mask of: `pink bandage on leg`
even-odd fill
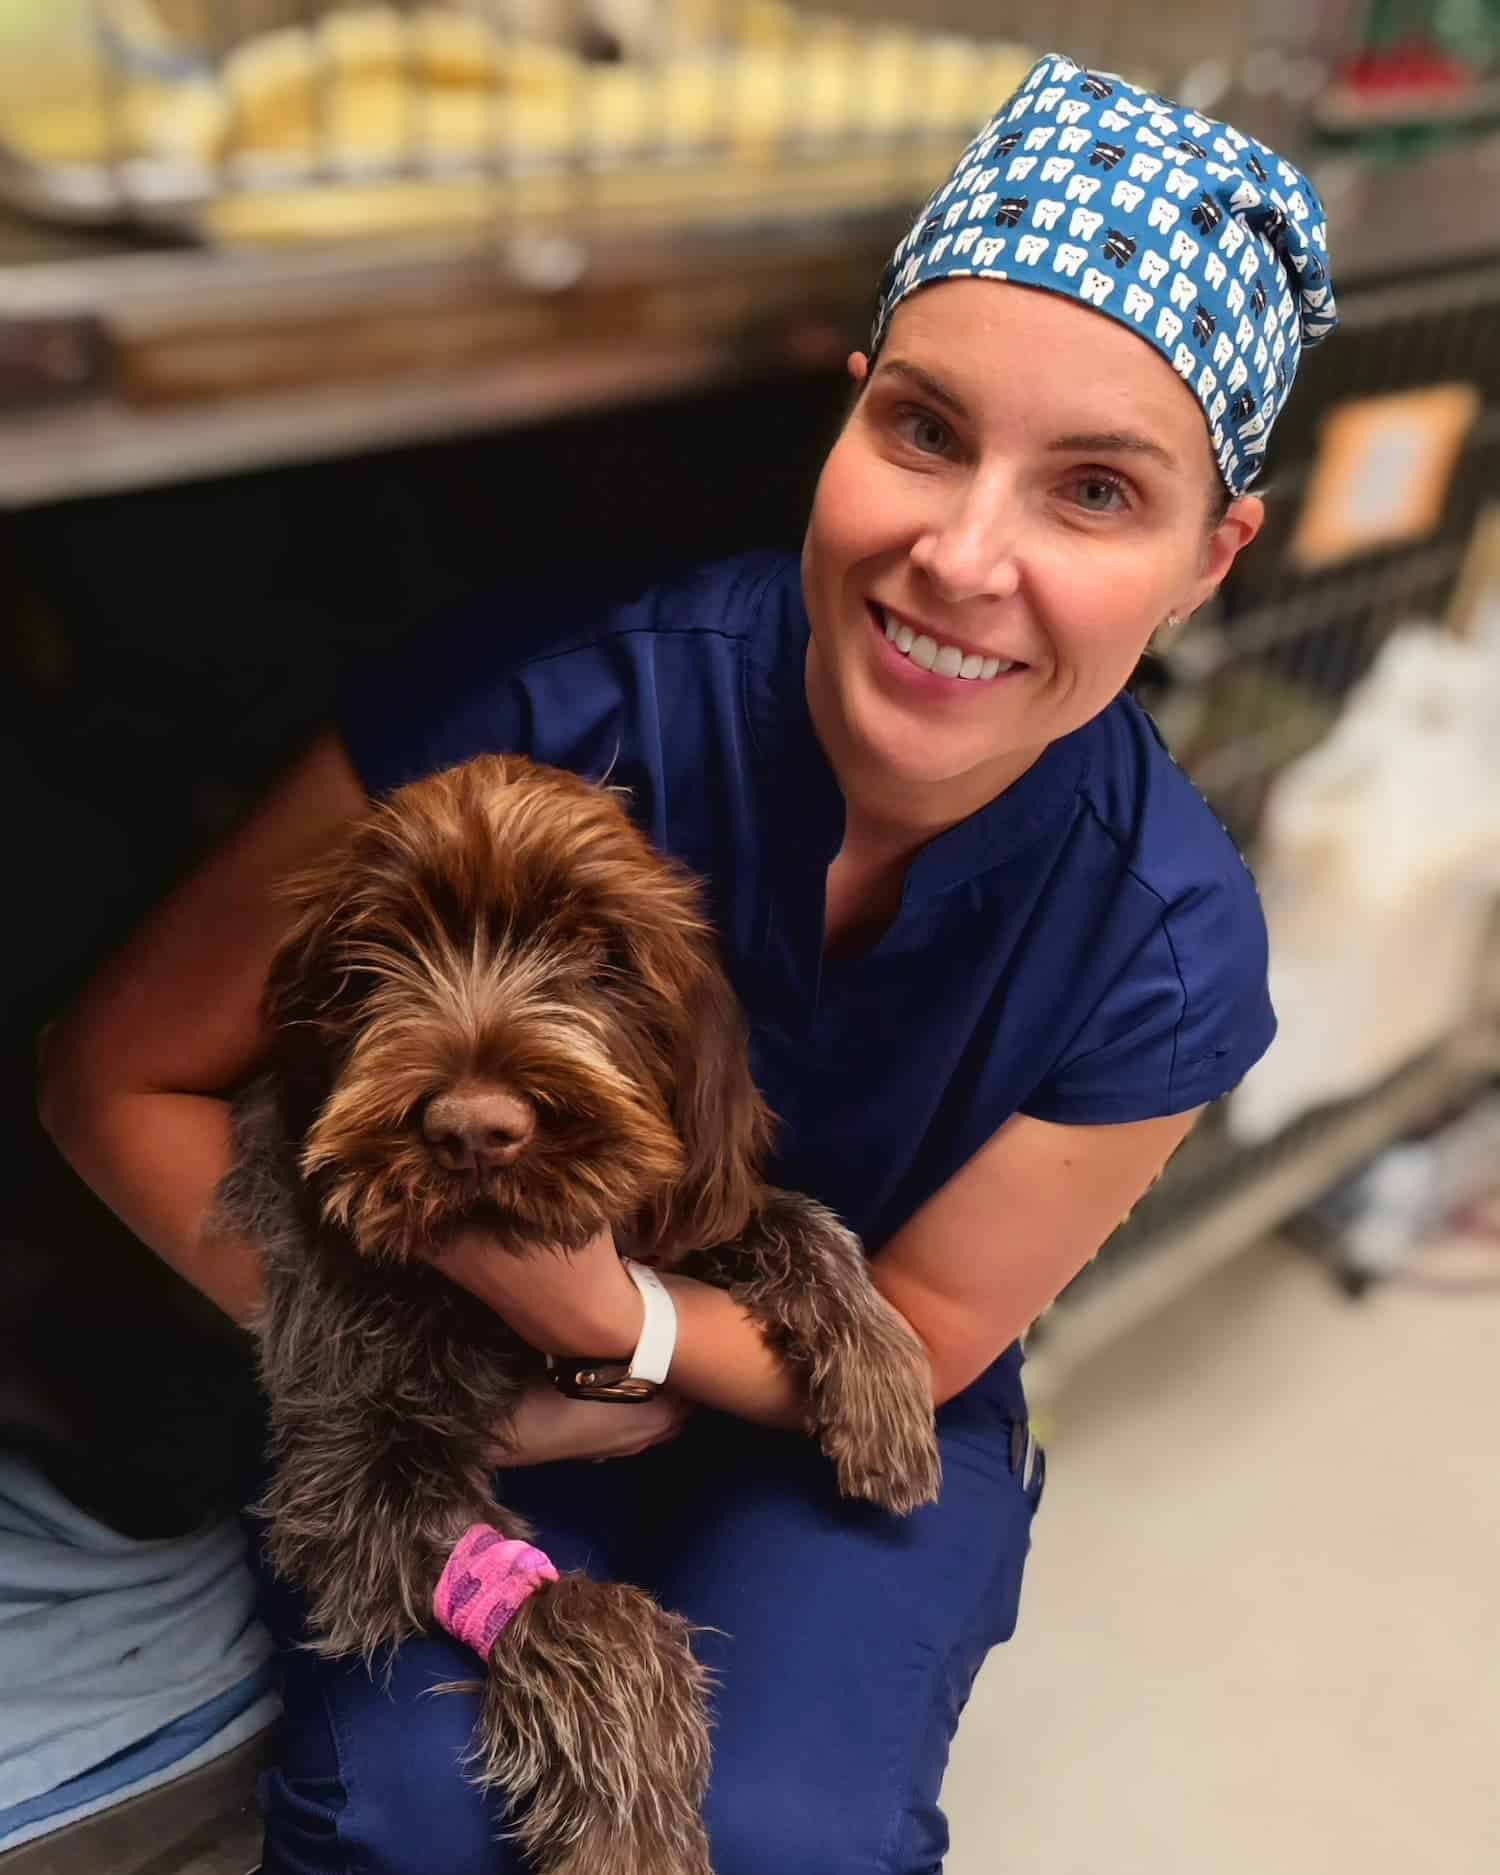
[[[452,1636],[487,1660],[496,1640],[527,1599],[543,1583],[558,1580],[558,1572],[545,1553],[523,1541],[508,1539],[491,1526],[475,1523],[463,1534],[447,1561],[434,1594],[433,1609],[437,1621]]]

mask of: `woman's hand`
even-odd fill
[[[668,1391],[642,1403],[620,1403],[579,1400],[562,1395],[545,1380],[529,1387],[493,1451],[493,1461],[499,1467],[518,1467],[574,1460],[601,1460],[633,1456],[677,1436],[692,1410],[686,1402]]]
[[[499,1248],[484,1232],[464,1232],[432,1260],[436,1268],[474,1294],[538,1351],[555,1355],[627,1360],[635,1350],[644,1323],[644,1305],[617,1252],[610,1232],[605,1231],[575,1252],[537,1250],[519,1254]]]

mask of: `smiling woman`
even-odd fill
[[[1133,332],[1052,291],[962,277],[936,283],[895,310],[874,365],[860,353],[849,364],[861,393],[820,477],[802,557],[812,629],[809,694],[820,734],[844,772],[900,785],[903,814],[951,825],[1012,784],[1049,744],[1093,719],[1121,690],[1161,621],[1201,605],[1262,524],[1258,498],[1237,497],[1205,536],[1203,487],[1221,483],[1200,407],[1177,372]]]
[[[156,1250],[229,1311],[248,1319],[261,1286],[257,1245],[216,1234],[208,1219],[229,1152],[226,1092],[251,1078],[265,1047],[261,995],[287,916],[279,882],[345,839],[374,796],[482,753],[514,751],[620,787],[656,844],[701,874],[750,1033],[755,1080],[780,1124],[769,1177],[824,1202],[864,1239],[876,1287],[926,1349],[945,1471],[941,1500],[904,1520],[851,1512],[803,1430],[806,1377],[786,1367],[730,1295],[672,1272],[663,1279],[678,1321],[666,1396],[640,1407],[535,1398],[517,1423],[505,1496],[556,1566],[632,1581],[687,1618],[718,1688],[707,1824],[718,1875],[934,1875],[947,1845],[939,1793],[949,1742],[978,1664],[1012,1629],[1045,1466],[1026,1425],[1021,1336],[1148,1188],[1205,1105],[1234,1087],[1273,1036],[1261,908],[1244,863],[1123,686],[1155,628],[1204,602],[1261,525],[1251,484],[1301,351],[1333,325],[1320,206],[1307,180],[1254,140],[1126,83],[1050,57],[982,130],[896,252],[881,284],[871,348],[849,360],[856,397],[817,486],[802,553],[737,559],[619,604],[493,594],[369,688],[230,844],[161,909],[53,1032],[43,1094],[46,1122],[82,1174]],[[307,1651],[297,1595],[267,1579],[268,1609],[284,1647],[286,1731],[266,1787],[265,1875],[510,1875],[506,1796],[466,1781],[473,1698],[428,1694],[473,1675],[446,1635],[411,1640],[377,1674]],[[478,1228],[434,1239],[436,1265],[566,1367],[635,1360],[645,1305],[611,1231],[574,1252],[515,1257]],[[408,1149],[455,1151],[443,1101],[459,1085],[505,1121],[505,1177],[546,1156],[549,1113],[501,1036],[479,1031],[445,1084],[412,1089]],[[546,1866],[573,1875],[638,1875],[557,1844]]]

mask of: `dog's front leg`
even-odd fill
[[[377,1355],[358,1373],[359,1323],[323,1321],[324,1334],[309,1333],[308,1312],[276,1308],[287,1298],[275,1294],[262,1340],[262,1363],[272,1401],[272,1476],[258,1511],[266,1519],[269,1554],[278,1574],[298,1585],[308,1598],[310,1647],[330,1658],[354,1653],[367,1661],[431,1627],[433,1594],[454,1544],[476,1521],[495,1525],[507,1536],[525,1537],[526,1525],[497,1506],[479,1428],[464,1424],[461,1414],[420,1410],[420,1395],[400,1386],[398,1335],[377,1338],[387,1355],[389,1389],[371,1383]]]
[[[704,1675],[693,1655],[688,1626],[633,1586],[566,1575],[537,1584],[476,1665],[482,1705],[471,1767],[479,1783],[502,1788],[516,1811],[515,1833],[542,1875],[711,1875],[700,1812],[710,1763]],[[484,1395],[483,1351],[451,1346],[442,1362],[408,1355],[421,1339],[392,1323],[390,1332],[366,1338],[365,1366],[383,1349],[391,1365],[376,1384],[358,1388],[351,1358],[344,1392],[325,1393],[326,1370],[306,1387],[292,1382],[286,1339],[267,1333],[278,1459],[263,1508],[275,1566],[309,1593],[315,1649],[327,1655],[362,1654],[368,1662],[434,1623],[434,1596],[460,1538],[477,1523],[514,1539],[528,1536],[527,1525],[493,1500],[482,1435],[485,1417],[459,1410]],[[308,1350],[332,1338],[336,1363],[359,1345],[358,1324],[346,1321],[340,1337],[297,1338]],[[396,1369],[407,1358],[420,1368],[422,1385]],[[442,1624],[471,1646],[479,1644],[445,1619]],[[434,1402],[447,1385],[447,1412]]]
[[[711,1760],[706,1710],[707,1676],[692,1652],[689,1624],[632,1586],[565,1574],[532,1593],[493,1646],[476,1751],[480,1782],[503,1789],[515,1808],[514,1835],[542,1875],[712,1875],[701,1814]]]
[[[730,1291],[759,1322],[769,1342],[805,1387],[811,1429],[836,1467],[840,1490],[903,1514],[937,1498],[941,1482],[941,1464],[935,1430],[929,1361],[916,1335],[874,1287],[861,1243],[826,1207],[798,1194],[773,1191],[739,1240],[690,1259],[683,1270]]]

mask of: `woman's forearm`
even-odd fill
[[[692,1401],[768,1427],[800,1430],[806,1427],[806,1407],[799,1388],[750,1315],[726,1292],[689,1278],[664,1276],[678,1309],[678,1336],[669,1386]]]
[[[220,1098],[184,1093],[110,1091],[76,1114],[43,1113],[49,1130],[66,1158],[102,1200],[161,1258],[239,1324],[247,1326],[262,1297],[262,1277],[257,1247],[244,1237],[217,1234],[210,1229],[215,1191],[231,1162],[229,1104]],[[773,1428],[800,1429],[806,1421],[800,1390],[747,1312],[728,1293],[689,1278],[667,1275],[678,1313],[678,1339],[669,1382],[674,1392],[695,1403]],[[528,1288],[570,1260],[562,1256],[531,1263],[491,1252],[450,1271],[503,1315],[526,1315],[514,1295],[493,1293],[496,1274]],[[578,1352],[618,1357],[628,1354],[640,1329],[640,1304],[633,1287],[620,1276],[608,1288],[610,1303]],[[604,1302],[602,1284],[583,1293]]]
[[[641,1333],[644,1309],[607,1230],[574,1252],[509,1253],[480,1232],[468,1233],[447,1249],[437,1265],[497,1313],[537,1350],[560,1356],[621,1360],[629,1358]],[[806,1419],[798,1387],[769,1347],[754,1321],[726,1292],[669,1272],[660,1272],[677,1305],[678,1333],[668,1384],[672,1391],[693,1402],[771,1427],[800,1428]]]
[[[257,1248],[245,1238],[215,1234],[209,1228],[215,1191],[231,1160],[229,1106],[223,1099],[183,1093],[110,1091],[74,1114],[45,1113],[48,1128],[65,1157],[102,1200],[155,1252],[234,1320],[246,1326],[260,1301],[262,1280]],[[678,1308],[678,1341],[671,1374],[672,1389],[690,1400],[769,1427],[800,1428],[805,1416],[798,1389],[749,1316],[727,1293],[687,1278],[667,1277]],[[501,1314],[525,1315],[511,1297],[491,1293],[497,1272],[527,1285],[569,1259],[552,1257],[532,1264],[491,1253],[454,1272]],[[580,1353],[627,1355],[639,1330],[640,1304],[632,1286],[621,1278],[609,1290],[618,1300]]]
[[[100,1198],[155,1252],[234,1320],[247,1326],[262,1296],[259,1252],[250,1240],[210,1230],[215,1190],[231,1163],[229,1104],[221,1099],[197,1094],[110,1091],[73,1114],[43,1114],[59,1149]],[[768,1427],[801,1428],[806,1418],[800,1391],[751,1318],[727,1293],[689,1278],[668,1276],[680,1324],[670,1384],[683,1398]],[[615,1356],[628,1354],[640,1327],[640,1303],[632,1286],[621,1278],[610,1285],[610,1315],[576,1352]],[[459,1276],[501,1314],[525,1314],[506,1305],[517,1298],[490,1293],[495,1273],[530,1285],[568,1258],[530,1263],[491,1253]]]
[[[225,1100],[197,1094],[111,1090],[70,1111],[43,1106],[43,1121],[62,1154],[94,1192],[152,1250],[238,1324],[247,1326],[260,1300],[262,1280],[258,1250],[247,1238],[212,1233],[210,1225],[216,1188],[231,1163],[230,1110]]]
[[[242,1085],[255,1073],[269,1046],[263,1006],[268,971],[294,915],[280,885],[328,851],[370,810],[365,790],[337,736],[329,732],[296,761],[241,827],[152,912],[45,1033],[39,1055],[39,1105],[43,1124],[76,1171],[148,1246],[235,1320],[245,1324],[257,1305],[261,1288],[258,1251],[247,1241],[216,1237],[209,1230],[216,1188],[230,1164],[230,1113],[222,1091]]]

